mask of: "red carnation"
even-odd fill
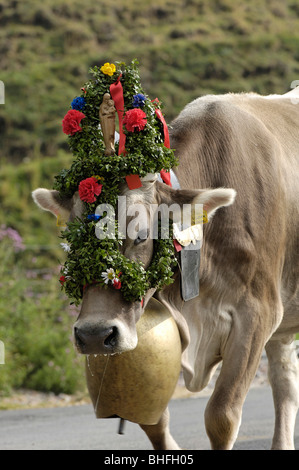
[[[88,203],[92,203],[96,201],[96,196],[99,196],[102,190],[102,184],[98,184],[97,178],[93,177],[92,177],[84,179],[80,182],[78,190],[79,192],[79,196],[81,200]]]
[[[86,117],[83,113],[77,110],[71,108],[65,116],[62,122],[63,131],[64,133],[69,135],[73,135],[77,132],[83,131],[82,130],[82,129],[79,124],[80,124],[81,120]]]
[[[66,281],[66,277],[62,275],[59,280],[62,286]]]
[[[134,132],[136,129],[138,132],[143,130],[147,124],[147,120],[145,112],[139,108],[135,108],[126,112],[123,122],[126,128],[129,132]]]

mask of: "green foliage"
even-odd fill
[[[177,163],[172,151],[164,146],[164,139],[160,121],[155,117],[155,106],[147,96],[143,110],[146,114],[147,122],[145,129],[138,133],[129,132],[124,128],[126,136],[126,156],[116,154],[111,156],[104,155],[103,137],[99,128],[99,108],[104,94],[108,92],[111,84],[115,82],[121,72],[123,75],[121,81],[123,87],[125,111],[132,108],[132,96],[139,93],[144,94],[140,81],[137,61],[132,61],[129,67],[122,63],[117,63],[117,69],[112,77],[102,73],[100,67],[96,66],[91,70],[93,77],[82,88],[81,98],[86,100],[84,111],[86,118],[81,121],[82,131],[68,137],[68,143],[76,159],[69,170],[64,170],[56,177],[54,188],[66,196],[72,196],[82,179],[95,175],[99,175],[103,178],[101,182],[103,186],[101,196],[101,202],[115,203],[120,183],[126,175],[137,174],[142,177],[149,173],[156,173],[162,169],[169,170]]]
[[[70,339],[74,322],[78,313],[74,307],[69,307],[69,300],[60,292],[59,275],[59,266],[64,257],[59,238],[60,228],[56,226],[55,218],[49,213],[42,213],[31,198],[31,191],[40,186],[51,187],[56,170],[70,164],[69,155],[60,154],[58,158],[47,158],[17,165],[7,164],[0,169],[0,294],[0,339],[5,345],[5,364],[0,366],[0,396],[8,393],[13,389],[21,387],[34,388],[38,390],[60,393],[73,393],[83,388],[85,380],[82,358],[76,353]],[[21,249],[18,249],[17,237],[21,238]],[[20,235],[15,236],[12,229]],[[2,236],[6,231],[9,236]]]
[[[82,296],[82,289],[84,285],[91,284],[95,281],[102,283],[103,287],[108,288],[100,277],[101,272],[111,268],[122,272],[120,277],[122,286],[121,290],[125,300],[141,300],[149,288],[160,288],[173,282],[173,269],[177,262],[175,257],[171,234],[167,239],[160,239],[155,241],[154,248],[154,256],[149,269],[146,272],[141,263],[130,260],[121,254],[120,250],[119,241],[111,239],[98,240],[95,234],[95,222],[92,221],[85,223],[77,219],[73,222],[68,224],[68,230],[63,232],[62,236],[68,243],[71,248],[61,272],[67,277],[63,287],[67,295],[77,303],[80,303]]]
[[[18,231],[23,239],[26,246],[26,261],[30,266],[30,257],[34,256],[37,260],[37,268],[43,268],[48,266],[55,267],[61,255],[58,237],[60,233],[60,228],[56,226],[55,218],[49,213],[42,213],[34,203],[31,196],[31,192],[38,187],[51,187],[53,184],[54,175],[61,169],[69,165],[71,161],[69,155],[59,153],[58,158],[45,158],[33,161],[27,161],[17,166],[7,163],[0,167],[0,219],[2,223]]]
[[[99,240],[95,235],[95,223],[92,221],[84,224],[81,220],[76,220],[68,225],[68,230],[63,233],[62,237],[66,239],[70,247],[70,251],[67,256],[62,272],[66,278],[64,285],[65,292],[78,303],[82,300],[82,289],[84,285],[93,283],[96,280],[102,283],[104,287],[108,288],[100,277],[101,273],[111,268],[116,271],[115,266],[121,273],[121,282],[123,286],[127,284],[127,290],[123,291],[126,300],[131,300],[131,297],[141,300],[148,287],[146,280],[146,272],[140,263],[134,262],[129,260],[120,253],[117,240],[109,239]]]
[[[44,391],[52,391],[56,393],[73,393],[84,386],[84,375],[83,368],[78,366],[83,365],[82,358],[75,352],[71,339],[72,326],[76,312],[68,307],[66,299],[59,295],[57,277],[57,269],[37,269],[35,259],[31,259],[31,267],[25,266],[26,252],[16,246],[12,238],[9,234],[1,238],[0,247],[0,277],[1,281],[0,312],[0,337],[5,346],[5,364],[0,365],[0,396],[9,393],[12,388],[24,387]],[[2,226],[2,234],[8,230]]]

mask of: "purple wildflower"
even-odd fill
[[[6,237],[13,241],[14,250],[17,251],[15,252],[22,251],[25,249],[22,238],[18,232],[12,228],[2,224],[0,227],[0,241],[1,241]]]

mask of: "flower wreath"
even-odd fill
[[[77,190],[85,208],[83,216],[67,224],[67,229],[60,235],[65,241],[62,245],[66,252],[66,259],[61,271],[60,283],[65,292],[76,304],[80,303],[85,286],[96,282],[106,288],[110,286],[121,291],[126,301],[141,301],[149,288],[159,289],[173,281],[173,266],[177,263],[172,238],[154,240],[154,255],[149,267],[146,271],[142,263],[128,259],[119,250],[122,240],[106,238],[100,240],[95,235],[95,228],[98,218],[95,213],[98,204],[107,203],[116,208],[120,185],[126,181],[130,185],[130,177],[137,177],[137,181],[149,173],[168,171],[177,164],[174,154],[166,142],[165,125],[158,99],[151,101],[142,89],[137,66],[138,62],[134,60],[128,67],[125,63],[105,64],[101,67],[96,66],[90,70],[93,77],[81,89],[81,94],[72,101],[71,108],[63,119],[63,130],[68,136],[69,145],[75,158],[70,168],[62,170],[55,178],[54,188],[63,196],[71,197]],[[123,109],[116,109],[119,119],[120,142],[115,144],[115,154],[106,155],[99,115],[99,107],[103,100],[103,96],[111,91],[113,86],[120,87],[123,100]]]

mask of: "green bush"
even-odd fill
[[[71,394],[83,388],[85,382],[84,378],[83,357],[78,355],[74,348],[71,340],[72,326],[76,318],[77,312],[70,306],[64,296],[60,293],[58,268],[36,268],[36,258],[32,257],[30,266],[28,262],[28,255],[17,232],[3,225],[0,228],[0,338],[5,346],[5,364],[0,365],[0,395],[8,394],[12,389],[23,387],[43,391],[48,391]]]

